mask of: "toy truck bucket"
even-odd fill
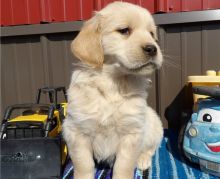
[[[33,139],[30,138],[26,139],[17,139],[1,140],[1,153],[0,157],[1,161],[1,179],[16,179],[20,178],[24,179],[35,178],[50,178],[59,179],[61,175],[61,153],[60,144],[61,142],[59,138],[35,138]]]

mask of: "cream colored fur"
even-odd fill
[[[93,179],[95,170],[93,157],[99,161],[106,160],[111,164],[115,159],[113,171],[113,179],[132,179],[135,167],[145,170],[151,166],[151,158],[154,154],[161,141],[163,133],[162,125],[158,116],[154,110],[148,106],[146,100],[148,95],[147,90],[149,86],[149,76],[155,69],[160,67],[162,63],[162,55],[159,47],[156,42],[157,38],[155,24],[149,12],[141,7],[127,3],[116,2],[109,5],[94,15],[94,17],[87,21],[79,34],[74,40],[71,46],[73,52],[76,57],[81,60],[83,65],[73,72],[71,83],[68,92],[68,103],[67,116],[63,125],[63,134],[67,144],[69,153],[74,165],[74,179]],[[157,54],[152,57],[148,55],[143,51],[143,46],[148,44],[156,45],[157,50]],[[120,29],[130,28],[128,33],[121,33]]]

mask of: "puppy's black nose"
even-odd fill
[[[143,47],[143,49],[147,54],[151,56],[155,56],[157,53],[157,49],[155,45],[145,45],[147,46]]]

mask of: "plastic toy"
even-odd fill
[[[214,86],[212,87],[219,86],[220,84],[220,71],[217,72],[212,70],[208,70],[207,72],[206,70],[206,75],[196,76],[188,76],[188,83],[192,84],[192,86]],[[200,98],[204,98],[209,97],[204,95],[194,93],[193,95],[194,99],[194,103],[195,102]]]
[[[193,86],[194,93],[212,96],[209,98],[202,98],[197,100],[194,107],[194,112],[191,117],[191,119],[188,123],[185,130],[183,142],[183,149],[186,156],[190,161],[194,162],[199,164],[201,169],[206,172],[210,173],[217,176],[220,176],[220,87],[209,87],[205,86],[201,87],[197,87]]]
[[[7,107],[2,123],[0,132],[1,146],[1,177],[9,179],[14,178],[60,178],[61,172],[61,166],[65,159],[66,154],[63,152],[65,147],[61,140],[61,123],[65,116],[66,107],[66,103],[57,103],[57,92],[63,92],[66,101],[65,89],[64,87],[52,88],[45,87],[38,90],[37,100],[36,103],[30,104],[19,104]],[[41,95],[42,93],[49,94],[50,104],[40,104]]]

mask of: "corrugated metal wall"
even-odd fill
[[[150,105],[154,107],[159,112],[163,119],[164,126],[167,127],[167,122],[165,116],[177,126],[180,122],[181,114],[182,109],[187,107],[188,103],[184,86],[186,85],[188,75],[198,75],[203,74],[207,69],[220,70],[220,22],[213,23],[201,23],[178,25],[167,25],[160,27],[159,34],[161,45],[165,58],[165,62],[163,67],[153,78],[153,84],[150,95],[149,100]],[[7,105],[11,105],[17,103],[31,102],[35,100],[37,88],[44,86],[63,85],[68,87],[71,74],[73,70],[72,62],[74,62],[74,59],[70,52],[70,42],[75,36],[77,32],[66,33],[44,34],[24,36],[2,37],[1,42],[2,47],[1,70],[1,93],[2,101],[1,109],[4,110]]]
[[[15,25],[28,24],[35,24],[57,22],[73,21],[80,20],[84,20],[90,18],[93,12],[93,11],[100,10],[108,4],[116,0],[0,0],[1,8],[1,13],[0,24],[3,26]],[[152,13],[167,13],[171,12],[192,11],[215,9],[220,8],[220,0],[157,0],[117,0],[119,1],[129,2],[135,4],[136,4],[148,9]]]

